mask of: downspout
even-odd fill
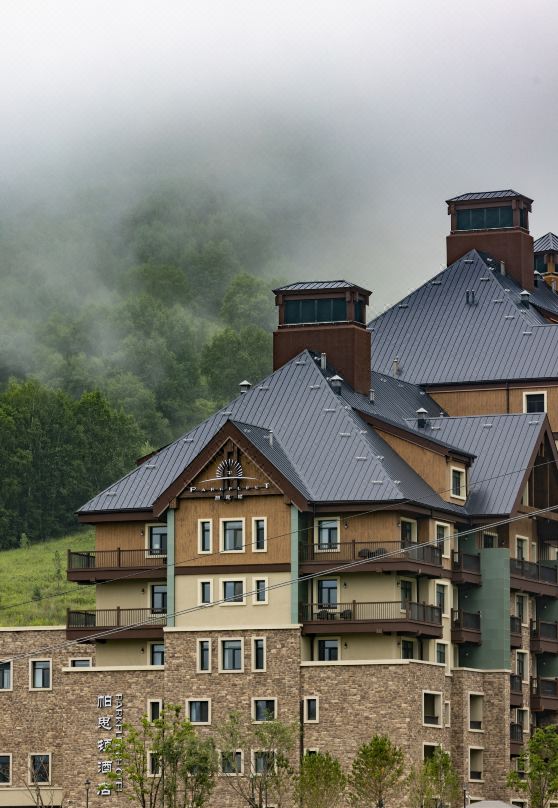
[[[167,510],[167,608],[167,627],[175,627],[175,529],[175,509],[170,507]]]

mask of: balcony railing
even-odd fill
[[[330,565],[334,563],[347,563],[360,560],[365,565],[369,562],[380,571],[401,569],[414,570],[418,566],[429,568],[438,576],[442,565],[442,547],[432,544],[418,545],[414,543],[406,545],[401,542],[379,541],[370,540],[366,541],[359,541],[355,540],[335,543],[330,545],[319,543],[301,544],[299,553],[301,564]],[[357,572],[360,567],[354,567]]]
[[[161,554],[145,548],[131,550],[117,548],[113,550],[99,551],[68,551],[68,571],[81,570],[109,569],[114,568],[118,569],[127,568],[164,567],[166,563],[166,555]]]
[[[522,578],[526,581],[530,581],[537,584],[548,585],[558,585],[558,567],[555,565],[550,566],[515,558],[510,558],[510,572],[512,577]]]
[[[475,573],[480,573],[480,555],[473,555],[455,551],[453,554],[452,565],[453,569],[463,571]]]
[[[442,616],[440,607],[427,604],[411,602],[403,603],[399,601],[391,602],[353,602],[347,603],[339,603],[335,605],[300,604],[299,617],[304,633],[327,633],[333,630],[347,632],[363,632],[371,631],[388,633],[393,632],[410,633],[440,638],[442,634]]]
[[[451,625],[452,641],[457,644],[468,643],[477,644],[481,644],[481,617],[479,612],[473,613],[460,610],[452,610],[451,616],[452,620]]]
[[[531,681],[531,709],[534,711],[543,711],[545,710],[558,711],[558,680],[554,679],[533,678]]]
[[[522,694],[522,678],[520,674],[510,674],[510,689],[512,693],[518,694]]]
[[[558,623],[554,622],[542,621],[539,620],[535,621],[531,621],[531,638],[533,639],[544,640],[552,642],[558,642]]]
[[[117,636],[131,637],[162,636],[162,628],[166,625],[167,619],[166,613],[161,613],[147,608],[123,609],[118,608],[110,609],[74,611],[68,610],[67,617],[67,632],[73,635],[83,636],[107,629],[119,628],[124,630]]]

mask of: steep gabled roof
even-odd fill
[[[369,327],[372,332],[372,370],[387,376],[393,376],[393,362],[397,358],[397,379],[421,385],[454,384],[472,382],[558,378],[558,326],[547,323],[538,308],[554,312],[558,297],[548,288],[537,287],[532,290],[528,308],[519,303],[521,289],[512,279],[499,274],[499,262],[472,250],[370,323]],[[472,289],[475,293],[475,303],[467,303],[466,293]]]
[[[558,252],[558,236],[551,232],[548,233],[540,237],[534,241],[534,253],[554,252]]]
[[[506,189],[506,190],[483,192],[472,192],[463,194],[447,200],[446,203],[450,203],[468,201],[488,200],[504,198],[522,198],[527,200],[532,203],[533,201],[524,195],[511,189]]]

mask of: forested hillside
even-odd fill
[[[2,549],[57,536],[75,527],[74,509],[131,467],[135,458],[170,441],[238,392],[238,384],[244,377],[255,383],[271,370],[271,334],[275,320],[272,285],[294,275],[289,257],[280,247],[291,223],[284,217],[235,201],[225,194],[186,184],[147,192],[138,200],[104,206],[99,193],[61,208],[40,206],[0,219],[0,543]]]

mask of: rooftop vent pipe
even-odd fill
[[[370,388],[369,393],[369,402],[372,404],[376,403],[375,402],[375,392],[374,388]]]
[[[505,276],[506,274],[505,262],[504,261],[500,261],[500,271],[501,275]]]
[[[327,357],[326,353],[322,352],[320,356],[320,369],[325,372],[327,365]]]
[[[245,380],[239,383],[239,385],[241,394],[245,394],[251,387],[252,386],[250,382],[246,380]]]
[[[529,292],[525,290],[524,290],[519,294],[521,305],[527,308],[529,307],[529,302],[530,296],[531,296]]]
[[[399,363],[400,361],[398,356],[396,356],[393,361],[392,364],[392,375],[396,377],[399,373]]]
[[[336,394],[340,394],[343,379],[337,374],[330,378],[330,383],[333,390]]]
[[[423,429],[427,427],[428,421],[428,414],[427,410],[423,408],[419,408],[416,412],[417,418],[417,427]]]
[[[473,290],[466,290],[466,303],[472,305],[474,305],[475,301],[475,291]]]

